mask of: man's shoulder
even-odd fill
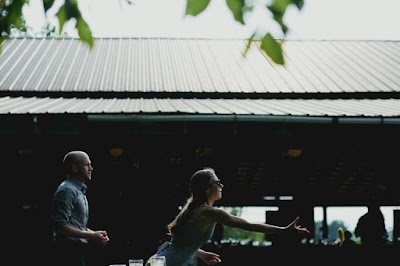
[[[64,180],[58,187],[55,192],[56,196],[58,194],[64,194],[75,193],[79,190],[74,183],[69,181],[70,180]]]

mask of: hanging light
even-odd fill
[[[122,148],[110,148],[109,150],[109,154],[114,158],[118,158],[124,153],[124,149]]]

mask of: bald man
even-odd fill
[[[93,231],[87,227],[89,214],[88,202],[86,196],[86,191],[87,187],[86,182],[90,181],[93,169],[89,156],[86,152],[80,151],[70,151],[64,157],[63,164],[66,174],[66,179],[59,185],[54,194],[53,199],[52,217],[53,223],[53,234],[55,243],[56,251],[57,264],[61,265],[78,266],[87,266],[86,257],[89,245],[95,244],[100,245],[106,245],[109,240],[106,231],[101,230]]]

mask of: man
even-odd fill
[[[85,194],[87,187],[86,182],[90,181],[93,168],[88,154],[82,151],[71,151],[64,156],[63,165],[66,172],[66,178],[58,187],[54,193],[52,211],[53,230],[56,252],[57,265],[80,266],[85,266],[88,246],[93,244],[104,245],[109,241],[106,231],[99,230],[93,231],[87,227],[89,215],[88,202]]]
[[[386,244],[387,236],[387,230],[386,232],[384,217],[382,213],[378,204],[374,201],[368,206],[368,210],[366,214],[362,215],[359,219],[354,232],[356,236],[361,238],[361,244],[366,247],[375,247],[382,246]]]

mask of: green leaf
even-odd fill
[[[76,1],[72,0],[65,0],[65,5],[67,16],[68,21],[69,19],[74,18],[78,19],[79,16],[80,18],[80,13],[78,5]]]
[[[4,42],[6,39],[6,37],[5,36],[1,36],[0,34],[0,57],[2,53],[2,46]]]
[[[208,5],[209,5],[210,1],[211,0],[187,0],[186,10],[185,14],[188,15],[196,16],[205,10]]]
[[[91,48],[93,48],[94,44],[94,39],[93,39],[91,31],[88,25],[85,21],[80,15],[77,20],[76,27],[76,28],[78,31],[79,36],[82,41],[87,44]]]
[[[276,63],[282,65],[284,65],[284,60],[280,42],[276,41],[272,36],[270,33],[266,34],[262,40],[261,45],[261,49],[265,51],[270,58]]]
[[[8,22],[8,26],[13,26],[17,28],[19,28],[23,25],[24,21],[22,11],[23,6],[29,1],[26,0],[14,0],[7,6],[7,2],[6,5],[5,12],[2,12],[6,14],[6,19]],[[0,18],[2,14],[0,12]]]
[[[294,1],[297,1],[295,0],[274,0],[267,8],[270,10],[273,15],[274,20],[279,24],[284,34],[288,31],[288,27],[286,25],[283,21],[283,18],[288,6]]]
[[[292,0],[292,2],[295,6],[296,4],[296,7],[300,10],[301,10],[304,4],[304,0]]]
[[[91,32],[90,28],[86,22],[82,17],[78,7],[77,2],[73,0],[69,0],[64,2],[66,3],[62,6],[57,14],[59,22],[60,30],[60,34],[61,36],[63,27],[66,22],[72,18],[76,18],[76,23],[75,28],[77,29],[80,40],[85,43],[92,49],[94,45],[94,39]]]
[[[286,34],[288,30],[288,28],[284,22],[283,21],[283,15],[276,14],[276,16],[274,13],[273,17],[275,21],[279,24],[284,34]]]
[[[245,4],[245,1],[243,0],[226,0],[226,3],[228,7],[231,11],[234,17],[234,19],[244,25],[245,24],[243,18],[243,12]]]
[[[248,40],[246,46],[246,48],[242,55],[244,56],[242,57],[246,57],[246,56],[253,42],[255,37],[255,33],[254,32]]]
[[[268,9],[274,14],[284,14],[287,8],[292,2],[294,0],[273,0],[273,1],[269,6],[268,4]]]
[[[67,11],[65,5],[65,4],[61,6],[57,14],[58,19],[59,23],[59,34],[60,36],[63,30],[63,27],[67,20],[68,20]]]
[[[56,0],[43,0],[43,4],[45,12],[47,12],[53,5],[55,1]]]

